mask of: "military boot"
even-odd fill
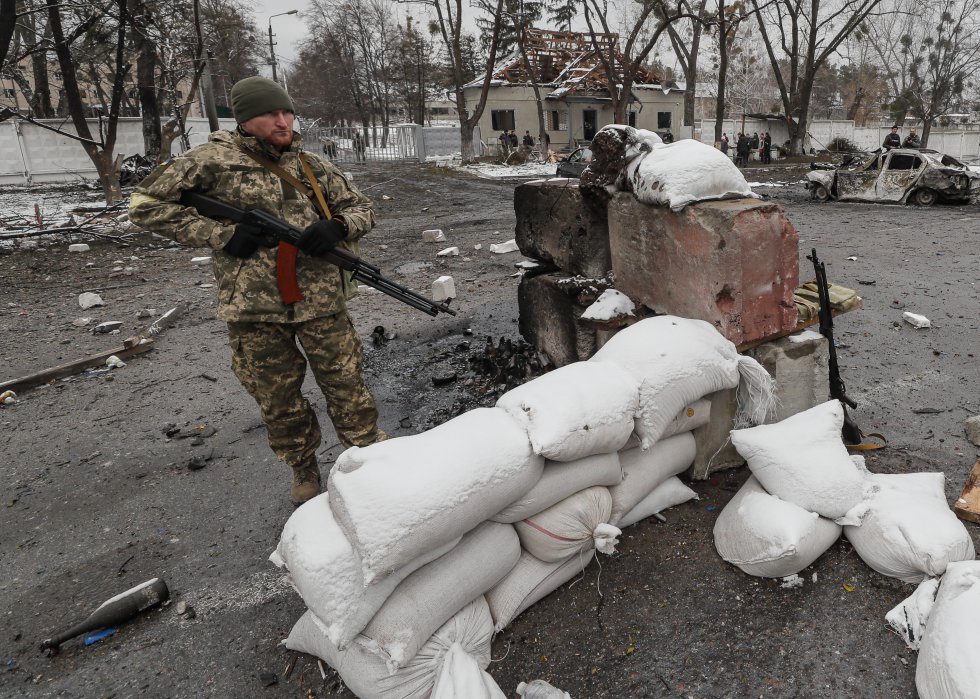
[[[321,486],[319,466],[314,456],[310,461],[293,467],[293,480],[291,490],[291,497],[294,505],[298,506],[320,494]]]

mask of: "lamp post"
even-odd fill
[[[270,55],[271,60],[272,76],[273,81],[278,82],[276,67],[276,59],[274,51],[274,44],[271,19],[275,17],[286,15],[292,15],[297,14],[298,10],[295,9],[290,11],[276,14],[270,16],[268,22],[268,31]]]

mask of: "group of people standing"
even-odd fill
[[[506,154],[513,150],[516,150],[519,146],[526,151],[530,150],[535,146],[535,142],[528,129],[519,143],[517,134],[515,130],[504,130],[498,138],[502,151]]]
[[[906,148],[921,148],[922,144],[915,127],[910,128],[909,133],[903,141],[898,132],[899,126],[893,126],[889,134],[887,134],[881,146],[886,150],[899,147]]]
[[[771,164],[771,149],[772,141],[770,133],[766,132],[760,136],[756,131],[750,136],[744,133],[738,133],[735,145],[735,164],[739,167],[745,167],[748,163],[751,152],[755,151],[759,152],[759,159],[762,164]],[[721,151],[728,156],[731,145],[727,133],[723,133],[720,146]]]

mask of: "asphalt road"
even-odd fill
[[[97,243],[89,254],[68,254],[64,245],[0,254],[5,293],[0,309],[0,356],[4,379],[103,350],[118,341],[71,324],[80,316],[124,321],[123,336],[143,324],[136,312],[188,303],[184,318],[158,340],[156,350],[119,369],[25,392],[18,404],[0,409],[0,570],[0,695],[7,697],[295,697],[352,696],[305,655],[285,677],[290,654],[279,645],[303,610],[302,602],[267,559],[290,512],[287,471],[269,451],[256,409],[229,371],[224,326],[215,319],[209,268],[189,264],[202,251],[166,249],[161,241],[144,240],[124,250]],[[868,570],[845,541],[838,542],[805,573],[803,588],[781,589],[778,582],[748,577],[717,558],[710,533],[717,513],[747,475],[741,468],[692,485],[703,498],[667,512],[667,522],[646,521],[628,529],[618,552],[528,611],[495,640],[491,673],[508,693],[522,680],[545,678],[576,697],[914,697],[914,654],[885,627],[884,614],[914,589]],[[830,281],[859,290],[865,307],[837,320],[841,367],[862,429],[886,434],[890,447],[868,460],[873,471],[944,471],[950,500],[958,494],[979,450],[964,438],[962,421],[979,410],[977,234],[980,211],[974,206],[921,208],[857,204],[815,204],[795,185],[757,189],[782,202],[800,234],[801,270],[811,246],[827,261]],[[513,237],[512,182],[490,181],[442,170],[403,166],[354,170],[355,179],[377,202],[380,224],[361,252],[402,283],[424,291],[433,277],[449,272],[457,281],[459,317],[433,320],[370,291],[351,304],[358,329],[368,345],[367,376],[382,405],[382,426],[394,435],[412,433],[490,399],[465,382],[468,355],[487,337],[517,337],[515,255],[490,255],[488,245]],[[174,598],[194,606],[195,618],[180,617],[173,604],[142,617],[89,648],[75,640],[50,659],[37,650],[40,640],[86,615],[104,599],[156,575],[168,581]],[[216,428],[200,445],[165,435],[170,426]],[[106,307],[80,312],[76,294],[87,288],[102,288]],[[797,182],[799,171],[776,168],[751,172],[748,179]],[[901,321],[902,309],[927,315],[934,327],[918,331]],[[378,324],[397,336],[384,347],[370,347],[370,334]],[[443,227],[450,242],[424,245],[420,231]],[[434,389],[431,378],[455,370],[462,378],[452,385]],[[325,469],[340,451],[327,435],[320,456]],[[460,257],[436,258],[443,245],[459,245]],[[308,395],[323,415],[323,399],[309,380]],[[192,457],[211,455],[201,471],[186,468]],[[277,682],[266,688],[261,673],[275,673]]]

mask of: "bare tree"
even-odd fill
[[[17,0],[0,0],[0,67],[5,63],[16,24],[17,7],[16,9]]]
[[[499,40],[503,18],[504,0],[492,0],[493,4],[483,0],[477,0],[476,6],[484,13],[489,13],[493,18],[484,65],[485,68],[479,97],[475,105],[467,105],[463,88],[469,82],[468,65],[466,53],[468,41],[462,24],[463,0],[411,0],[431,9],[436,14],[432,24],[442,39],[446,62],[460,122],[461,152],[463,162],[472,162],[474,158],[472,139],[475,128],[484,111],[498,51]]]
[[[691,21],[685,26],[680,22],[666,24],[670,41],[684,76],[686,89],[684,97],[684,123],[690,125],[694,124],[697,79],[698,75],[698,62],[701,46],[701,39],[706,26],[707,17],[706,12],[707,0],[680,0],[679,5],[689,14],[702,19],[698,21]]]
[[[880,4],[881,0],[780,0],[760,9],[759,0],[751,0],[761,34],[779,90],[790,137],[790,152],[802,153],[816,73],[838,49],[844,40],[858,28]]]

